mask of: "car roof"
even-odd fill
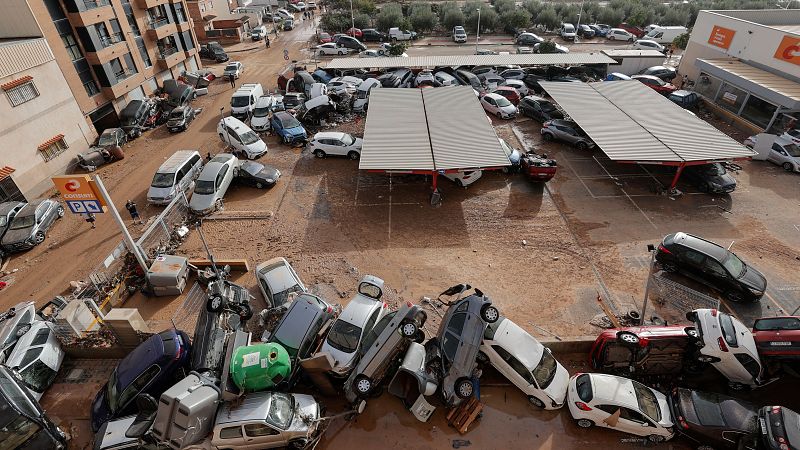
[[[145,370],[152,365],[157,363],[166,356],[161,334],[154,334],[138,346],[121,360],[116,369],[118,382],[123,388],[129,384]]]
[[[234,402],[224,402],[216,416],[216,425],[255,420],[265,420],[272,402],[272,396],[278,393],[267,391],[248,393]],[[290,396],[293,394],[285,394]]]
[[[350,301],[342,311],[338,318],[349,323],[357,325],[361,327],[367,321],[369,317],[376,308],[378,309],[383,306],[383,302],[379,300],[376,300],[361,294],[356,294]]]
[[[44,351],[44,347],[47,347],[49,341],[51,341],[52,330],[47,321],[35,321],[31,326],[28,332],[18,339],[17,343],[5,364],[9,367],[19,366],[30,349],[42,348],[37,358],[51,368],[55,370],[58,363],[57,362],[59,351]],[[45,342],[34,346],[33,342],[41,330],[47,330],[48,334],[48,338]]]
[[[683,232],[676,232],[672,237],[673,244],[678,244],[720,259],[727,256],[728,251],[722,247],[710,241],[704,239],[700,237]]]
[[[0,204],[0,215],[6,215],[21,204],[24,204],[24,202],[17,202],[11,201],[13,202],[4,202]]]
[[[533,101],[540,102],[547,102],[549,103],[550,101],[542,97],[534,95],[528,95],[523,98],[524,99],[529,99]]]
[[[334,139],[341,140],[345,135],[345,133],[341,132],[336,132],[331,131],[327,132],[319,132],[315,134],[313,139]]]
[[[578,125],[573,121],[572,121],[564,119],[554,119],[550,121],[550,122],[556,125],[563,126],[571,127],[575,127]]]
[[[11,331],[15,329],[25,311],[29,309],[33,313],[31,318],[34,322],[37,319],[35,315],[35,304],[32,302],[21,302],[15,305],[14,307],[16,314],[12,317],[7,318],[0,323],[0,346],[5,341]]]
[[[198,178],[198,180],[207,181],[215,181],[218,174],[224,164],[216,161],[211,161],[204,166],[201,173]]]
[[[500,344],[506,350],[513,355],[529,369],[535,368],[539,363],[545,350],[544,346],[523,329],[507,318],[502,318],[501,322],[495,332],[493,340]]]
[[[493,98],[495,99],[504,98],[504,97],[498,94],[490,93],[489,93],[484,96],[484,97]]]
[[[633,381],[629,379],[605,374],[589,373],[593,394],[592,403],[599,404],[607,402],[611,402],[616,405],[625,406],[637,411],[639,410],[638,402],[636,398],[633,386]]]
[[[17,214],[16,217],[21,217],[30,216],[35,214],[36,208],[43,202],[34,202],[26,204]]]
[[[279,331],[285,332],[280,337],[282,338],[280,343],[290,346],[297,350],[307,335],[311,326],[319,315],[323,313],[313,295],[304,293],[297,296],[288,310],[270,337],[270,341],[274,343]]]
[[[642,74],[638,74],[636,75],[632,75],[631,78],[636,79],[644,79],[657,80],[661,80],[657,77],[652,75]]]
[[[297,281],[289,268],[289,263],[285,258],[279,257],[270,260],[257,266],[257,271],[261,277],[265,278],[267,282],[273,289],[274,293],[281,292],[297,284]]]

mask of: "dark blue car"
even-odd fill
[[[277,112],[272,115],[271,124],[272,130],[280,136],[285,144],[293,144],[299,142],[305,142],[307,139],[307,132],[298,120],[293,116],[286,112]]]
[[[97,432],[101,425],[105,422],[137,413],[135,399],[139,394],[146,393],[158,398],[163,392],[174,384],[181,368],[187,368],[190,352],[190,339],[182,330],[170,329],[150,337],[120,361],[107,382],[97,394],[92,405],[91,416],[92,431]]]

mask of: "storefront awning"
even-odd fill
[[[695,64],[699,70],[729,83],[769,102],[791,110],[800,109],[800,84],[794,81],[752,66],[736,59],[698,59]]]

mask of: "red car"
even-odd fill
[[[361,29],[355,28],[351,28],[346,31],[346,35],[360,39],[363,37],[363,33]]]
[[[761,318],[756,320],[753,327],[753,334],[759,354],[762,358],[793,359],[800,359],[800,317],[794,316]]]
[[[557,165],[556,160],[547,158],[547,155],[540,155],[530,152],[521,157],[521,166],[522,172],[528,179],[532,181],[547,182],[555,176],[557,169]]]
[[[616,27],[625,30],[632,34],[638,38],[641,38],[645,33],[643,29],[623,22],[619,25]]]
[[[317,36],[319,43],[323,44],[332,42],[332,38],[331,35],[326,32],[319,32]]]
[[[660,79],[660,78],[650,75],[634,75],[630,78],[637,80],[651,88],[656,91],[666,96],[677,90],[677,87]]]
[[[597,337],[590,353],[590,365],[596,370],[608,373],[627,376],[642,375],[671,375],[693,370],[697,367],[696,358],[699,340],[697,331],[693,327],[675,326],[641,326],[606,330]]]
[[[500,95],[504,97],[510,101],[514,106],[518,105],[521,99],[518,91],[514,88],[507,86],[500,86],[493,90],[492,93]]]

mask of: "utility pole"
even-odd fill
[[[120,227],[123,235],[123,239],[129,251],[134,255],[142,270],[146,273],[149,268],[148,264],[144,256],[142,251],[134,241],[127,228],[124,222],[116,208],[100,177],[96,174],[93,178],[99,195],[101,196],[108,207],[112,216]]]
[[[480,32],[480,17],[481,9],[477,8],[478,17],[477,20],[476,41],[475,48],[475,52],[477,55],[478,51],[478,44]]]
[[[580,23],[582,14],[582,10],[584,5],[584,3],[582,0],[578,16],[578,19],[575,31],[575,37],[574,42],[578,43],[578,31],[580,27]]]
[[[353,32],[353,36],[355,39],[355,33],[354,18],[353,5],[352,0],[350,0],[351,18],[351,23]]]

